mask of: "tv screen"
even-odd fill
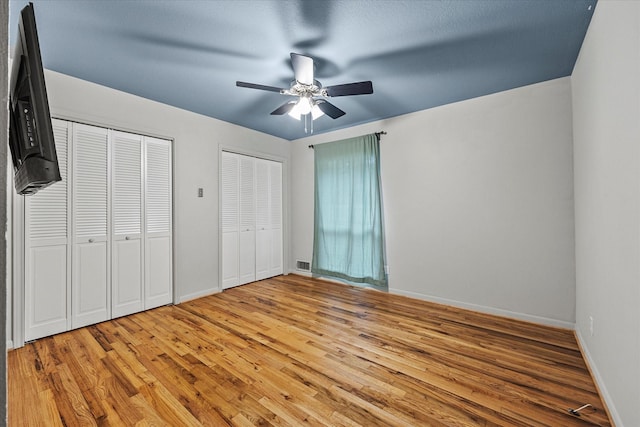
[[[36,26],[33,4],[29,3],[21,12],[18,27],[18,35],[14,51],[10,81],[10,136],[9,141],[14,169],[14,182],[17,193],[24,195],[33,194],[53,183],[61,180],[58,164],[53,133]]]

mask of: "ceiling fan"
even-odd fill
[[[289,88],[280,88],[272,86],[237,81],[235,86],[275,92],[285,95],[298,97],[298,99],[289,101],[272,111],[270,115],[282,115],[287,114],[299,120],[303,117],[305,118],[305,131],[307,131],[307,120],[312,125],[312,121],[325,114],[333,119],[337,119],[347,113],[322,98],[367,94],[373,94],[372,81],[366,81],[323,87],[320,82],[314,79],[314,63],[313,58],[301,54],[291,53],[291,61],[294,74],[294,79],[291,83]]]

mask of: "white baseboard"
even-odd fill
[[[211,288],[213,289],[209,289],[202,291],[181,296],[178,300],[177,304],[203,297],[219,293],[221,292],[221,290],[217,288]]]
[[[521,320],[533,323],[549,326],[572,330],[575,330],[575,324],[572,322],[565,321],[506,310],[447,299],[409,291],[402,290],[395,288],[389,288],[388,292],[394,294],[406,296],[427,301],[461,308],[484,313]],[[313,277],[312,273],[304,271],[292,270],[291,273],[309,277]],[[344,284],[345,282],[323,277],[321,279]]]
[[[389,288],[389,293],[397,294],[436,303],[484,313],[498,316],[521,320],[534,323],[571,330],[575,329],[575,323],[523,313],[514,312],[507,310],[452,300],[409,291],[402,290],[394,288]]]
[[[9,350],[13,349],[13,341],[11,340],[7,340],[6,345],[6,349]]]
[[[309,271],[293,269],[292,269],[286,274],[295,274],[308,277],[312,277],[312,273]]]
[[[607,411],[615,426],[622,427],[623,423],[615,407],[614,402],[609,393],[593,359],[587,347],[579,329],[576,326],[575,331],[575,335],[582,354],[587,364],[600,395],[607,407]]]

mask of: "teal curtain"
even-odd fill
[[[385,273],[385,255],[380,177],[380,156],[378,135],[373,134],[314,146],[315,206],[313,255],[311,272],[318,275],[337,278],[381,288],[387,288],[387,279]]]

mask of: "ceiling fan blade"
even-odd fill
[[[289,113],[293,108],[296,104],[296,101],[290,101],[282,105],[272,112],[269,114],[274,115],[283,115]]]
[[[354,95],[369,94],[373,94],[373,87],[371,81],[365,81],[353,83],[330,86],[323,88],[326,92],[327,96],[333,97]]]
[[[236,86],[241,87],[256,89],[269,91],[276,92],[280,93],[283,89],[271,86],[256,84],[239,81],[236,81]]]
[[[318,100],[317,105],[320,110],[333,119],[336,119],[346,114],[346,113],[332,104],[326,101],[322,100]]]
[[[291,53],[291,60],[295,78],[295,80],[299,83],[307,85],[312,85],[314,82],[314,63],[312,58],[310,57],[294,53]]]

